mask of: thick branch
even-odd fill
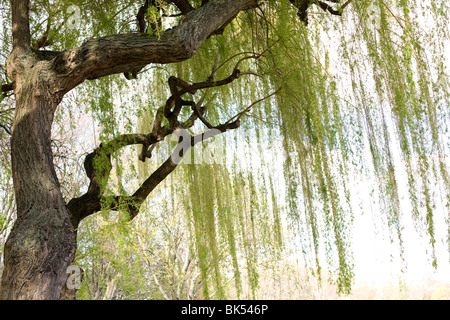
[[[67,206],[71,215],[71,222],[76,228],[81,220],[90,215],[101,210],[103,198],[102,186],[106,185],[112,167],[111,160],[111,156],[116,152],[122,148],[130,145],[143,144],[143,152],[140,156],[141,161],[145,161],[145,157],[150,157],[149,153],[148,146],[153,146],[158,142],[164,139],[167,135],[171,134],[174,130],[166,127],[155,126],[156,129],[149,134],[127,134],[121,135],[104,144],[102,144],[91,153],[86,156],[84,164],[85,170],[90,182],[87,193],[78,198],[74,198],[69,201]],[[117,209],[119,204],[129,203],[132,198],[118,196],[108,202],[111,210]],[[167,165],[163,164],[152,176],[164,176],[158,173],[167,169]],[[136,207],[130,205],[128,209],[131,216],[137,214]],[[155,119],[155,123],[157,122],[159,111]],[[166,173],[169,174],[173,169]]]
[[[13,46],[13,50],[15,50],[22,53],[26,51],[30,48],[31,39],[29,21],[29,0],[11,0],[12,18],[12,28]]]
[[[67,204],[71,217],[72,224],[76,227],[82,219],[102,209],[101,203],[102,197],[102,186],[108,181],[110,172],[112,168],[111,159],[112,154],[118,151],[119,149],[128,145],[149,143],[150,139],[149,135],[137,134],[126,134],[118,137],[105,144],[102,144],[91,153],[86,156],[84,164],[85,170],[90,182],[87,192],[80,197],[71,199]]]
[[[257,0],[216,0],[209,2],[198,9],[190,11],[178,26],[161,33],[159,37],[139,33],[135,33],[107,36],[87,41],[81,47],[61,52],[54,61],[53,68],[62,78],[59,90],[66,92],[87,79],[94,79],[113,74],[127,72],[131,70],[138,70],[149,63],[159,63],[164,64],[182,61],[191,57],[207,37],[231,18],[236,16],[239,12],[253,7],[257,4]]]

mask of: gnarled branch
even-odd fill
[[[31,38],[29,20],[29,0],[11,0],[12,24],[13,51],[14,49],[19,53],[23,53],[27,51],[30,47],[31,43]]]

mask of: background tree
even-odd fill
[[[432,264],[437,265],[437,239],[447,238],[450,191],[448,172],[448,71],[443,53],[448,39],[448,6],[440,1],[257,1],[253,0],[169,1],[72,1],[10,1],[10,27],[3,26],[3,46],[9,53],[5,69],[1,120],[3,135],[10,135],[11,172],[17,217],[5,244],[1,298],[60,299],[67,277],[66,268],[76,260],[77,233],[83,230],[83,220],[99,212],[106,216],[115,211],[121,220],[134,220],[179,164],[174,159],[193,155],[185,152],[195,144],[203,146],[216,135],[238,128],[244,139],[235,131],[222,135],[227,157],[223,165],[182,165],[171,182],[176,194],[183,193],[192,237],[191,248],[195,251],[204,297],[225,297],[226,273],[220,261],[228,259],[238,297],[242,289],[241,273],[246,275],[251,294],[258,288],[258,266],[262,251],[274,253],[283,245],[283,229],[292,229],[308,264],[319,278],[323,276],[323,260],[340,293],[350,291],[353,274],[351,233],[354,217],[355,175],[371,177],[376,187],[371,193],[381,221],[390,231],[392,242],[398,243],[400,259],[404,259],[404,226],[408,212],[416,225],[429,239]],[[98,140],[83,160],[88,182],[69,193],[63,186],[73,177],[56,172],[58,146],[52,138],[58,123],[71,119],[70,112],[57,114],[65,103],[71,109],[70,93],[99,124]],[[189,139],[170,139],[178,128],[189,131]],[[407,182],[407,206],[402,201],[402,183]],[[133,165],[139,174],[130,179]],[[141,162],[136,166],[128,152]],[[104,242],[107,251],[115,248]]]

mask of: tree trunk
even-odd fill
[[[14,186],[17,206],[17,219],[5,244],[4,260],[5,266],[3,272],[0,293],[1,299],[59,299],[68,276],[65,272],[74,259],[76,248],[76,235],[69,218],[69,214],[62,196],[54,167],[51,146],[51,130],[55,109],[62,98],[50,92],[51,75],[45,72],[46,61],[35,61],[32,55],[23,55],[10,63],[8,67],[9,76],[15,79],[16,108],[11,143],[11,154]]]

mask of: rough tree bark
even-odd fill
[[[76,236],[75,227],[81,219],[95,211],[90,207],[92,198],[98,202],[97,186],[93,182],[96,174],[91,174],[91,192],[66,204],[63,199],[53,163],[51,147],[51,130],[54,114],[64,94],[87,79],[94,79],[109,75],[138,69],[150,63],[170,63],[189,59],[206,38],[241,11],[256,6],[258,0],[220,0],[210,1],[198,9],[183,8],[187,14],[180,25],[162,34],[159,38],[137,33],[109,36],[90,40],[78,48],[57,52],[36,51],[31,49],[28,10],[29,0],[11,0],[13,24],[13,50],[8,60],[7,67],[8,76],[13,83],[16,106],[11,141],[12,165],[15,196],[17,203],[17,218],[5,245],[5,264],[0,289],[0,299],[60,299],[67,277],[66,270],[73,260],[76,252]],[[151,176],[137,192],[137,196],[142,198],[176,167],[169,159]],[[224,130],[238,126],[237,121],[218,128]],[[142,143],[151,143],[149,135],[147,140]],[[200,111],[195,109],[197,116]]]
[[[17,206],[17,219],[5,245],[5,266],[2,278],[1,299],[57,299],[61,291],[61,284],[66,279],[65,270],[74,258],[76,247],[75,237],[66,207],[61,194],[57,177],[53,166],[52,151],[50,145],[51,127],[55,110],[62,96],[50,92],[52,73],[48,71],[48,61],[39,61],[29,50],[30,40],[28,24],[18,21],[28,21],[28,1],[12,1],[12,13],[15,18],[13,22],[13,51],[8,61],[7,67],[8,75],[14,84],[14,92],[16,100],[16,108],[11,140],[11,153],[14,187]]]

